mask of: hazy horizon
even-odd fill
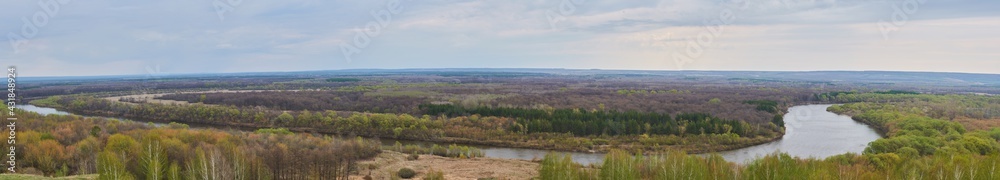
[[[506,68],[638,70],[779,71],[883,71],[1000,74],[1000,21],[1000,2],[983,0],[935,1],[903,0],[871,1],[860,0],[760,1],[725,0],[721,1],[677,0],[610,2],[584,1],[408,1],[320,1],[300,0],[273,2],[247,1],[186,1],[140,2],[107,0],[91,1],[44,1],[13,1],[0,8],[0,31],[9,40],[0,46],[0,61],[5,66],[17,66],[22,77],[34,77],[311,71],[361,69]]]
[[[798,72],[802,73],[817,72],[878,72],[901,73],[932,73],[955,74],[997,75],[1000,75],[1000,73],[953,72],[942,71],[938,72],[932,71],[905,71],[883,70],[696,70],[692,69],[682,70],[676,70],[666,69],[662,70],[656,69],[649,70],[639,69],[599,69],[593,68],[589,69],[577,68],[359,68],[355,69],[340,69],[318,70],[271,71],[256,71],[234,72],[188,72],[178,73],[150,72],[130,74],[82,75],[42,76],[24,76],[20,75],[17,77],[38,78],[60,78],[65,77],[69,78],[78,77],[110,77],[123,76],[127,77],[136,76],[143,76],[149,78],[155,78],[167,76],[201,75],[204,74],[210,75],[215,74],[242,74],[265,73],[287,73],[339,71],[399,71],[403,72],[408,71],[431,70],[468,70],[472,71],[479,70],[494,70],[497,72],[519,72],[517,71],[501,71],[504,70],[559,70],[582,71],[638,71],[642,72],[646,71],[651,72],[790,72],[794,73]]]

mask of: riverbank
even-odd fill
[[[739,126],[738,130],[755,129],[751,137],[742,137],[735,133],[718,133],[726,129],[722,125],[710,126],[702,122],[696,124],[703,130],[700,135],[689,130],[679,135],[638,134],[577,136],[570,133],[537,132],[527,133],[512,131],[492,125],[481,125],[470,117],[437,117],[432,120],[428,115],[421,118],[406,115],[359,113],[318,113],[309,120],[298,121],[304,117],[298,112],[290,113],[285,120],[268,120],[267,116],[276,117],[276,113],[258,109],[240,114],[244,110],[226,106],[203,106],[175,108],[163,107],[171,105],[152,102],[144,103],[122,102],[104,98],[70,97],[66,98],[83,98],[88,106],[75,106],[70,109],[69,100],[60,102],[60,96],[41,100],[31,101],[34,105],[48,107],[83,115],[109,117],[117,117],[146,122],[163,123],[176,122],[201,126],[215,126],[221,128],[249,130],[264,128],[286,128],[293,132],[326,134],[344,136],[357,136],[382,139],[424,141],[446,144],[459,144],[534,149],[573,152],[603,153],[615,149],[620,149],[637,153],[655,153],[671,151],[684,151],[692,153],[716,152],[758,145],[779,139],[783,135],[779,127],[742,124],[727,127],[731,129],[735,126]],[[424,123],[418,126],[414,125],[396,128],[370,125],[369,118],[381,118],[379,123],[391,125],[396,124],[384,119],[407,119],[399,122]],[[483,117],[493,119],[485,121],[510,122],[511,118],[495,117]],[[164,114],[164,108],[180,111]],[[705,133],[706,128],[717,133]],[[323,117],[331,119],[320,123]],[[300,124],[288,126],[293,121]],[[221,116],[217,114],[231,114],[226,116]],[[152,115],[156,111],[161,115]],[[257,116],[246,115],[256,113]],[[216,120],[221,117],[226,120]]]
[[[410,168],[418,173],[413,179],[420,179],[427,175],[427,173],[433,171],[442,172],[445,178],[451,180],[463,180],[467,179],[472,180],[484,178],[507,179],[530,179],[538,176],[538,169],[540,165],[536,162],[520,160],[489,158],[473,158],[469,159],[455,158],[450,158],[433,155],[419,155],[418,160],[407,160],[407,154],[391,151],[384,151],[372,160],[357,162],[358,173],[350,177],[350,179],[364,179],[365,176],[370,176],[374,179],[392,179],[401,168]]]

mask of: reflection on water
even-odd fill
[[[41,115],[47,115],[51,114],[60,115],[70,115],[70,113],[57,110],[53,108],[39,107],[32,105],[17,105],[16,108],[22,110],[35,112]]]
[[[526,149],[506,148],[486,147],[482,148],[482,150],[487,157],[498,157],[514,159],[522,159],[529,160],[534,159],[541,160],[549,151],[544,150]],[[567,153],[571,155],[574,162],[586,165],[589,164],[598,164],[602,163],[605,154],[601,153],[590,153],[568,152],[558,152],[561,153]]]
[[[550,152],[562,153],[571,155],[574,162],[586,165],[591,164],[599,164],[603,162],[605,153],[566,152],[521,148],[513,148],[499,147],[476,145],[456,144],[461,145],[479,148],[483,153],[485,157],[510,159],[531,160],[540,160],[544,158],[544,156]],[[437,143],[421,141],[397,140],[389,140],[383,139],[381,142],[383,146],[393,146],[397,141],[404,145],[416,145],[424,147],[430,147]],[[439,144],[437,145],[446,146],[450,144]]]
[[[754,159],[776,152],[783,152],[793,156],[822,158],[845,153],[861,153],[869,143],[882,137],[875,130],[864,124],[856,122],[848,116],[838,115],[825,110],[832,105],[804,105],[790,108],[789,113],[784,116],[786,134],[778,141],[731,151],[718,152],[728,161],[739,163],[745,163]]]
[[[851,152],[860,153],[864,150],[868,143],[882,137],[876,131],[863,124],[853,121],[850,117],[838,115],[825,111],[830,105],[804,105],[790,108],[789,113],[784,116],[786,130],[786,134],[778,141],[731,151],[718,152],[728,161],[742,163],[776,152],[784,152],[793,156],[825,158],[834,155]],[[548,153],[553,151],[532,149],[466,145],[480,148],[486,157],[495,158],[530,160],[540,160]],[[605,154],[604,153],[558,152],[570,154],[575,162],[582,164],[601,164]],[[36,112],[45,115],[50,114],[67,115],[72,114],[51,108],[39,107],[31,105],[21,105],[15,106],[23,110]],[[414,144],[429,147],[435,143],[418,141],[399,141],[405,145]],[[396,140],[382,140],[383,145],[390,146],[394,144]],[[155,124],[160,127],[165,124]],[[448,144],[438,144],[446,146]]]
[[[14,107],[25,111],[29,111],[37,113],[41,115],[47,115],[51,114],[58,115],[77,115],[67,112],[58,110],[53,108],[33,106],[35,105],[18,105]],[[85,117],[100,118],[104,118],[113,120],[126,121],[133,121],[128,119],[109,117],[87,116],[79,115]],[[167,126],[169,124],[162,123],[150,122],[156,127]],[[135,122],[141,122],[140,120]]]

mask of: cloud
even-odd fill
[[[591,0],[511,1],[400,0],[401,13],[391,15],[391,20],[349,61],[345,60],[340,45],[354,43],[376,18],[371,13],[386,10],[390,1],[302,0],[274,1],[244,1],[223,14],[221,19],[211,1],[165,1],[147,2],[112,0],[97,0],[84,2],[73,1],[61,6],[57,14],[15,53],[10,43],[0,43],[0,61],[21,67],[25,76],[95,75],[110,74],[141,74],[145,67],[160,66],[163,73],[185,73],[310,70],[360,68],[408,68],[517,67],[631,69],[779,70],[871,70],[948,71],[1000,73],[997,50],[1000,33],[991,30],[1000,28],[1000,11],[994,11],[1000,2],[987,0],[927,1],[906,16],[906,23],[885,36],[878,22],[891,20],[908,0],[814,0],[798,1],[776,0],[725,0],[595,1]],[[671,56],[688,50],[689,44],[708,31],[706,23],[717,19],[723,12],[731,12],[736,19],[702,48],[703,54],[680,68]],[[0,34],[21,34],[22,20],[44,10],[34,1],[13,1],[0,8]]]

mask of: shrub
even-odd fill
[[[600,175],[601,179],[639,179],[639,173],[637,169],[633,165],[641,164],[641,160],[645,158],[641,157],[642,156],[636,157],[630,155],[626,152],[618,150],[613,150],[605,156],[604,162],[600,171]]]
[[[410,161],[417,160],[419,159],[419,155],[415,153],[410,153],[412,154],[408,155],[406,159]]]
[[[417,174],[415,171],[409,168],[401,168],[397,173],[397,175],[401,178],[407,179],[412,178]]]
[[[286,135],[293,134],[291,131],[286,128],[263,128],[255,131],[255,133],[268,134],[275,134]]]
[[[428,172],[426,176],[422,179],[427,180],[445,180],[443,172],[439,171],[435,171],[431,170],[433,171]]]
[[[548,153],[544,158],[541,163],[540,175],[540,179],[570,179],[583,178],[578,176],[579,169],[578,169],[576,164],[572,161],[572,157],[568,154],[564,154]]]
[[[433,145],[430,151],[431,151],[431,154],[439,156],[447,157],[448,150],[444,147],[443,147],[436,144],[434,145]]]
[[[405,153],[410,153],[423,154],[430,153],[428,152],[430,151],[425,148],[415,145],[406,145],[401,148],[400,152]]]

